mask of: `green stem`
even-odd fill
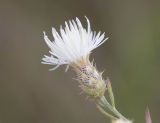
[[[102,107],[97,104],[97,107],[101,113],[110,118],[113,120],[116,120],[117,118],[108,113],[109,112],[107,112],[103,110],[105,109],[101,108]]]
[[[120,113],[119,113],[115,107],[111,106],[104,96],[103,97],[102,96],[100,100],[98,100],[98,103],[103,107],[110,110],[111,112],[119,118],[125,120],[127,120],[127,118],[126,118]]]

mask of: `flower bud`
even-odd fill
[[[146,123],[152,123],[151,117],[150,114],[149,108],[147,106],[146,113],[146,117],[145,115]]]
[[[96,98],[101,97],[104,95],[106,88],[106,84],[102,78],[102,73],[99,73],[96,68],[96,67],[93,66],[93,64],[91,64],[89,60],[89,56],[88,55],[86,63],[84,60],[83,62],[83,58],[79,61],[79,65],[72,63],[72,65],[71,65],[74,69],[77,75],[77,80],[79,81],[81,89],[90,97]]]

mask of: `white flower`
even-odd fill
[[[51,56],[45,56],[42,60],[44,61],[41,63],[46,64],[54,65],[56,66],[52,69],[50,70],[54,70],[61,65],[65,64],[70,65],[70,63],[74,63],[78,65],[80,63],[76,62],[81,58],[83,57],[84,61],[84,63],[87,58],[87,55],[89,55],[93,49],[97,48],[99,46],[105,42],[108,38],[105,38],[104,40],[105,34],[101,34],[100,30],[97,35],[96,32],[91,31],[90,23],[87,17],[86,18],[88,26],[87,29],[84,28],[78,18],[76,18],[76,21],[74,20],[68,22],[65,22],[65,28],[63,29],[61,25],[60,28],[60,34],[57,32],[55,28],[52,28],[52,32],[54,39],[54,41],[50,41],[47,36],[45,32],[43,32],[44,34],[44,38],[46,43],[50,49],[49,54],[50,52]]]
[[[112,122],[113,123],[132,123],[132,121],[119,119]]]

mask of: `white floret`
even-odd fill
[[[77,17],[75,21],[73,20],[72,20],[67,23],[66,21],[64,30],[61,25],[60,28],[60,33],[57,32],[55,28],[52,28],[52,32],[54,39],[54,41],[50,41],[48,37],[44,31],[44,39],[46,43],[50,49],[49,54],[50,52],[51,56],[47,56],[45,55],[43,59],[42,57],[42,63],[45,64],[55,65],[56,66],[52,69],[50,70],[54,70],[61,65],[65,64],[69,65],[71,62],[75,62],[75,64],[77,60],[83,56],[84,58],[94,49],[98,47],[105,42],[108,38],[105,38],[104,40],[105,35],[104,33],[98,32],[98,34],[96,34],[96,32],[91,31],[90,23],[87,17],[86,17],[88,28],[87,26],[87,30],[84,28],[83,27],[79,19]]]
[[[119,119],[112,122],[113,123],[132,123],[132,121]]]

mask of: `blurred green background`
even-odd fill
[[[160,73],[160,0],[73,0],[4,0],[6,1],[0,0],[0,122],[3,123],[84,123],[109,123],[108,119],[98,112],[93,101],[87,100],[85,95],[80,95],[81,90],[78,87],[78,83],[72,79],[75,75],[70,68],[68,73],[64,73],[65,67],[63,66],[54,71],[50,72],[47,70],[53,66],[43,65],[40,62],[44,54],[48,54],[49,49],[44,42],[42,31],[46,31],[50,38],[53,39],[51,33],[51,27],[53,26],[58,29],[60,24],[64,25],[64,21],[78,17],[85,26],[86,24],[84,17],[85,15],[90,19],[93,30],[106,32],[106,36],[111,37],[108,41],[92,53],[91,59],[95,59],[99,71],[105,70],[103,78],[110,77],[115,95],[117,106],[121,113],[131,119],[135,120],[135,123],[144,123],[144,116],[145,108],[149,106],[152,118],[154,123],[160,123],[160,79],[159,81]]]

